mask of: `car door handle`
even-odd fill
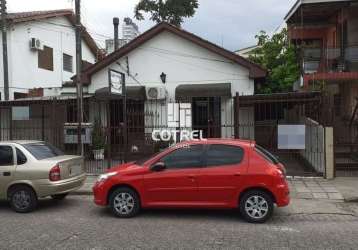
[[[195,175],[188,175],[187,177],[193,182],[195,182]]]
[[[234,173],[234,176],[241,176],[241,173]]]
[[[11,173],[9,172],[3,172],[3,176],[7,176],[5,177],[11,176]]]

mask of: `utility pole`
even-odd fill
[[[2,36],[3,56],[3,61],[4,81],[4,92],[5,100],[9,100],[9,86],[8,67],[8,61],[7,42],[7,15],[6,0],[1,0],[1,20]]]
[[[82,33],[81,16],[81,5],[80,0],[75,0],[75,4],[76,26],[76,73],[77,95],[77,113],[78,129],[77,133],[78,137],[78,152],[82,157],[84,154],[84,150],[82,140],[82,133],[83,111],[83,96],[82,75],[81,77],[82,71],[82,38],[81,31]]]

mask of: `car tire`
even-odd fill
[[[264,223],[272,216],[274,208],[273,200],[271,195],[264,191],[258,190],[250,190],[244,194],[240,200],[239,208],[242,216],[247,222],[254,223]]]
[[[121,218],[129,218],[133,217],[139,213],[140,209],[140,199],[138,195],[134,190],[129,188],[124,187],[122,188],[118,188],[112,192],[109,198],[109,202],[110,208],[113,214],[118,217]]]
[[[68,193],[63,194],[51,195],[51,197],[52,199],[60,201],[65,199],[67,197]]]
[[[38,201],[37,196],[33,189],[29,187],[25,186],[17,186],[13,188],[12,188],[9,193],[9,200],[11,207],[15,212],[20,213],[28,213],[33,211],[37,206]]]

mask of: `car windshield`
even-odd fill
[[[29,151],[37,160],[41,160],[51,158],[58,156],[64,155],[64,153],[62,151],[55,147],[49,144],[40,142],[38,143],[34,143],[24,144],[23,147]]]
[[[162,152],[157,152],[159,153],[156,153],[152,155],[145,157],[139,160],[135,161],[135,164],[142,166],[145,162],[152,158],[156,156],[160,153]]]
[[[255,150],[259,153],[266,159],[274,164],[278,164],[279,162],[279,160],[271,153],[262,147],[258,145],[255,145]]]

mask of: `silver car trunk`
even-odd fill
[[[85,173],[84,162],[84,161],[83,157],[79,156],[63,155],[65,156],[59,156],[42,160],[43,161],[51,162],[53,166],[59,165],[60,169],[61,175],[61,180],[72,178],[76,176],[81,175]]]

